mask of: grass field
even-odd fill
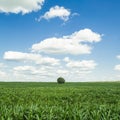
[[[89,83],[67,83],[63,84],[51,83],[7,83],[1,82],[0,85],[0,120],[120,120],[120,84],[119,82]]]

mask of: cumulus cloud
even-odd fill
[[[6,75],[6,74],[3,69],[7,66],[6,65],[2,63],[0,63],[0,77],[5,77]]]
[[[95,65],[94,69],[92,66],[91,69],[88,65],[88,67],[86,66],[82,67],[84,66],[75,67],[77,66],[70,67],[72,66],[67,66],[67,65],[66,63],[67,69],[69,72],[68,76],[66,78],[71,80],[72,81],[84,81],[89,80],[91,75],[93,75],[93,71],[96,67]],[[79,61],[75,61],[73,62],[77,62]]]
[[[0,75],[1,77],[5,77],[6,75],[6,73],[2,71],[0,71]]]
[[[67,62],[66,66],[70,68],[79,68],[81,70],[90,70],[95,69],[95,68],[97,64],[96,65],[95,61],[91,60],[87,60],[77,61],[70,60],[68,61]],[[66,61],[66,58],[65,59]]]
[[[17,76],[23,76],[23,77],[32,79],[32,77],[34,81],[35,78],[42,79],[44,76],[44,78],[49,79],[51,78],[54,82],[54,79],[56,82],[56,78],[59,76],[62,76],[66,78],[68,79],[66,80],[73,79],[72,81],[76,80],[74,79],[75,77],[79,78],[84,77],[91,73],[95,68],[97,64],[92,60],[88,60],[76,61],[70,60],[70,57],[68,62],[68,59],[66,62],[66,58],[62,61],[61,62],[59,66],[48,66],[44,65],[37,67],[39,66],[17,66],[13,68],[14,75]],[[63,62],[65,62],[65,66],[64,64]]]
[[[58,74],[68,74],[69,72],[69,71],[64,69],[60,69],[56,71]]]
[[[59,60],[54,58],[46,57],[44,57],[38,54],[27,53],[17,52],[12,51],[8,51],[4,53],[4,57],[2,57],[6,60],[17,61],[29,62],[33,62],[37,64],[45,64],[48,65],[46,64],[51,65],[59,65]]]
[[[72,17],[81,15],[78,13],[74,13],[73,12]]]
[[[57,69],[56,71],[57,68],[48,66],[42,66],[40,67],[36,66],[17,66],[13,68],[14,75],[17,76],[24,76],[31,79],[31,77],[34,81],[35,79],[35,77],[39,79],[43,78],[43,77],[48,79],[50,77],[55,78],[53,77],[57,76],[57,71],[56,73]]]
[[[6,66],[2,63],[0,63],[0,68],[2,68]]]
[[[64,9],[66,8],[62,7],[55,5],[57,6],[55,6],[51,8],[50,9],[50,10],[46,12],[43,16],[42,16],[37,20],[40,21],[42,19],[46,19],[47,20],[58,17],[59,18],[64,21],[67,21],[68,20],[71,13],[69,9]]]
[[[54,61],[50,62],[49,60],[49,64],[46,64],[46,60],[44,65],[43,61],[41,64],[41,62],[38,54],[27,53],[17,52],[16,52],[9,51],[4,54],[4,59],[7,60],[11,61],[12,59],[13,63],[15,61],[20,62],[18,61],[22,61],[26,62],[25,65],[21,65],[12,67],[10,72],[14,79],[16,79],[20,81],[21,79],[29,81],[45,81],[56,81],[56,78],[59,76],[61,76],[65,78],[69,81],[69,80],[73,81],[79,78],[85,78],[85,76],[89,75],[96,67],[97,65],[95,61],[91,60],[72,60],[68,57],[66,57],[62,60],[56,61],[59,62],[55,65]],[[29,63],[31,61],[37,64],[38,60],[40,63],[40,65],[37,65]],[[0,73],[0,74],[5,75],[4,73]],[[10,74],[9,75],[10,77]]]
[[[10,77],[7,79],[12,78],[16,80],[21,81],[21,80],[26,81],[48,81],[46,82],[55,81],[58,76],[62,76],[63,77],[67,79],[65,80],[71,81],[78,80],[78,78],[84,78],[88,75],[95,69],[97,64],[92,60],[72,60],[68,57],[66,57],[62,60],[57,61],[57,63],[54,62],[56,61],[49,61],[49,64],[46,64],[46,61],[42,62],[41,64],[41,56],[39,59],[39,55],[29,53],[15,52],[9,51],[4,54],[4,59],[6,60],[20,62],[18,61],[23,61],[26,63],[23,65],[16,66],[13,62],[14,66],[14,68],[12,65],[9,71],[10,74],[8,76]],[[29,63],[29,62],[33,62],[40,65],[37,65]],[[5,75],[2,71],[0,74],[3,75]],[[40,63],[36,63],[39,61]],[[45,62],[45,65],[44,63]],[[12,77],[11,76],[12,74]]]
[[[97,65],[97,63],[93,60],[82,60],[80,61],[70,60],[69,57],[66,57],[62,60],[68,64],[65,65],[69,68],[76,69],[80,71],[87,71],[95,69],[95,68]]]
[[[18,67],[14,67],[13,71],[14,69],[14,72],[25,74],[32,75],[36,75],[41,73],[45,73],[45,70],[44,72],[41,68],[41,70],[36,68],[37,67],[31,66],[16,66]]]
[[[73,34],[59,38],[54,37],[45,39],[46,40],[42,40],[40,43],[34,44],[32,46],[32,52],[40,52],[56,54],[70,54],[74,55],[85,54],[90,54],[92,49],[92,48],[89,43],[97,42],[101,41],[101,39],[102,35],[98,34],[99,33],[94,32],[90,29],[85,29],[78,31],[73,33]]]
[[[120,71],[120,65],[116,65],[114,69]]]
[[[118,71],[120,71],[120,64],[116,65],[115,65],[114,69]],[[119,56],[118,54],[117,59],[120,59],[120,55]]]
[[[118,55],[117,58],[120,59],[120,55]]]
[[[79,81],[80,78],[83,78],[84,79],[90,75],[90,73],[92,73],[95,68],[96,68],[97,64],[94,60],[72,60],[68,57],[66,57],[62,60],[65,62],[65,68],[69,71],[69,75],[68,75],[70,78],[71,80],[71,78],[75,80]]]
[[[20,1],[16,0],[0,0],[0,12],[5,13],[13,13],[17,14],[20,13],[25,14],[29,13],[33,11],[37,11],[40,10],[45,0],[18,0]]]
[[[15,67],[14,70],[17,71],[29,71],[27,70],[31,71],[34,71],[36,69],[32,66],[17,66],[19,67]]]
[[[84,79],[90,75],[93,71],[96,68],[97,64],[94,60],[82,60],[84,59],[79,60],[75,60],[65,56],[67,55],[65,54],[72,54],[69,56],[74,57],[71,55],[89,54],[91,53],[92,47],[92,43],[100,42],[101,40],[102,35],[92,31],[91,29],[84,29],[79,31],[78,31],[71,34],[72,35],[63,36],[59,38],[54,37],[43,40],[39,43],[35,44],[33,44],[30,52],[28,53],[13,51],[6,51],[3,56],[4,60],[8,61],[12,61],[11,66],[7,67],[6,73],[8,72],[6,79],[8,78],[8,79],[12,78],[18,81],[22,81],[20,80],[27,81],[53,81],[55,82],[57,77],[61,76],[65,78],[66,80],[71,81],[79,81],[79,79],[84,78]],[[55,56],[49,54],[59,54],[59,59],[49,56]],[[4,69],[0,70],[0,74],[1,76],[5,76]],[[5,66],[2,64],[0,64],[0,67]],[[16,63],[19,62],[19,65]]]

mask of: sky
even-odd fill
[[[119,32],[120,26],[120,0],[55,0],[22,0],[18,1],[14,0],[0,0],[0,81],[11,82],[9,81],[40,82],[56,82],[57,78],[61,76],[65,78],[66,82],[82,82],[105,81],[120,81],[120,36]]]

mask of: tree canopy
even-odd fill
[[[63,77],[59,77],[57,80],[57,83],[61,84],[65,83],[65,79]]]

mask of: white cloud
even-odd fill
[[[6,73],[2,71],[0,71],[0,77],[5,77],[6,75]]]
[[[69,62],[70,61],[69,57],[66,57],[62,60],[65,62]]]
[[[19,60],[21,61],[27,60],[25,64],[26,65],[12,66],[9,70],[9,78],[7,79],[11,78],[16,79],[12,81],[22,81],[20,80],[27,81],[44,81],[48,82],[53,81],[55,82],[58,77],[60,76],[64,77],[67,81],[75,81],[79,79],[80,80],[87,77],[95,68],[97,64],[92,60],[84,60],[78,61],[72,60],[68,57],[64,58],[64,59],[59,61],[59,65],[55,66],[51,65],[52,64],[46,65],[47,64],[35,65],[28,62],[32,60],[30,59],[28,61],[28,57],[26,55],[26,59],[22,59],[25,57],[19,57],[19,59],[17,57],[17,60],[12,57],[8,59],[8,57],[5,57],[6,60],[15,60],[19,62]],[[13,55],[9,54],[10,55],[12,56]],[[23,54],[25,54],[24,52]],[[32,57],[34,57],[33,55]]]
[[[64,36],[64,38],[72,39],[76,41],[77,42],[91,42],[89,43],[96,42],[100,42],[101,40],[102,35],[98,34],[99,33],[94,32],[90,29],[86,29],[88,28],[81,30],[80,30],[76,32],[75,31],[72,35],[68,36]]]
[[[88,60],[76,61],[69,60],[66,65],[68,68],[78,68],[80,70],[84,70],[82,71],[86,70],[84,71],[88,70],[92,70],[95,69],[95,68],[97,64],[92,60]]]
[[[31,75],[36,75],[41,73],[33,66],[17,66],[13,68],[14,72],[14,74],[18,75],[18,74]]]
[[[46,20],[58,17],[59,18],[64,21],[67,21],[68,20],[71,13],[70,10],[63,8],[65,7],[56,6],[58,5],[55,6],[51,8],[49,8],[51,9],[42,16],[37,20],[39,21],[44,18],[44,19],[48,19]]]
[[[101,40],[102,35],[99,34],[92,31],[93,30],[88,29],[84,29],[79,31],[73,33],[73,34],[59,38],[54,37],[45,39],[46,40],[42,40],[40,43],[34,44],[33,44],[32,48],[32,52],[40,52],[56,54],[70,54],[74,55],[85,54],[90,54],[92,49],[91,45],[87,43],[90,43],[102,41]]]
[[[114,69],[118,71],[120,71],[120,64],[119,64],[115,66]],[[118,55],[117,58],[120,59],[120,55]]]
[[[16,71],[35,71],[35,68],[32,66],[18,66],[13,69]]]
[[[83,79],[90,78],[88,77],[91,73],[92,75],[93,70],[96,68],[97,64],[94,60],[80,60],[82,61],[78,60],[72,60],[68,57],[66,57],[62,60],[65,62],[65,68],[69,71],[69,75],[68,75],[73,82],[74,80],[77,81],[81,79],[81,78]]]
[[[0,78],[2,78],[6,76],[7,74],[4,72],[4,68],[7,66],[5,64],[1,63],[0,64]]]
[[[4,67],[6,66],[2,63],[0,63],[0,68]]]
[[[17,66],[16,68],[15,66],[13,70],[19,72],[24,73],[24,74],[28,73],[32,75],[38,75],[36,74],[41,75],[46,75],[46,76],[50,73],[47,71],[50,71],[50,69],[48,69],[45,67],[44,66],[40,67],[34,66]]]
[[[69,72],[69,71],[64,69],[60,69],[56,71],[58,74],[68,74]]]
[[[116,65],[114,69],[120,71],[120,65]]]
[[[120,59],[120,55],[118,55],[117,58]]]
[[[74,81],[76,80],[75,77],[80,78],[84,78],[91,73],[94,68],[95,70],[96,64],[95,62],[91,60],[85,61],[86,60],[80,61],[73,61],[69,59],[69,62],[65,62],[65,66],[64,64],[64,60],[59,66],[48,66],[44,65],[40,66],[17,66],[13,68],[13,71],[14,75],[20,78],[22,75],[23,77],[23,79],[27,79],[30,78],[30,80],[42,80],[43,76],[44,77],[43,82],[44,80],[47,81],[56,81],[57,77],[61,76],[65,78],[66,78],[67,81]],[[72,64],[72,65],[69,64],[73,63]],[[78,66],[76,64],[77,62]]]
[[[52,79],[51,80],[53,80],[54,77],[55,79],[56,73],[56,68],[55,67],[45,66],[38,66],[40,67],[36,66],[17,66],[13,68],[14,77],[15,76],[19,78],[22,76],[23,76],[23,79],[36,80],[34,81],[38,80],[38,81],[42,80],[43,77],[45,79],[42,81],[46,81],[46,77],[49,81],[51,77]]]
[[[82,60],[80,61],[70,60],[69,57],[66,57],[62,60],[66,62],[66,68],[67,66],[70,70],[71,68],[75,70],[76,68],[76,71],[82,72],[81,71],[83,72],[88,71],[92,71],[94,69],[96,69],[94,68],[98,65],[97,64],[94,60]]]
[[[45,0],[0,0],[0,12],[5,13],[13,13],[17,14],[20,13],[24,14],[29,13],[33,11],[37,11],[41,9],[41,7],[43,4]]]
[[[43,81],[48,82],[52,81],[56,82],[56,79],[60,76],[64,77],[66,80],[67,81],[77,81],[87,77],[89,78],[88,76],[95,68],[97,64],[92,60],[84,60],[78,61],[72,60],[69,58],[65,58],[62,62],[62,59],[59,63],[59,65],[55,66],[49,64],[49,65],[44,64],[38,65],[32,64],[27,61],[25,61],[27,62],[23,65],[16,66],[13,62],[14,65],[10,67],[9,66],[8,74],[6,79],[10,80],[9,81],[13,80],[14,81],[22,81],[20,80],[27,81]],[[3,74],[4,76],[4,73],[0,73]],[[17,60],[18,62],[20,61],[18,60]],[[13,61],[13,58],[12,59]]]
[[[31,62],[36,62],[34,63],[39,64],[54,65],[59,65],[59,60],[54,58],[46,57],[44,57],[38,54],[27,53],[17,52],[11,51],[6,52],[4,53],[4,57],[2,57],[6,60],[16,61]]]
[[[67,81],[74,81],[87,80],[94,70],[96,68],[97,64],[94,60],[72,60],[68,57],[65,57],[65,54],[77,55],[82,54],[87,54],[91,53],[92,47],[92,43],[101,41],[101,35],[89,29],[85,29],[75,32],[70,35],[61,37],[62,38],[54,38],[56,37],[46,39],[37,44],[34,44],[30,53],[19,52],[15,51],[9,51],[5,52],[3,57],[7,64],[7,61],[12,61],[12,62],[9,67],[5,68],[2,70],[0,72],[1,75],[5,76],[4,72],[8,73],[6,77],[2,77],[9,81],[13,80],[14,81],[44,81],[48,82],[52,81],[56,82],[56,79],[60,76],[64,77]],[[59,59],[53,57],[49,57],[52,56],[48,53],[55,54],[59,54]],[[4,64],[0,64],[0,67],[4,66]],[[18,64],[17,62],[19,62],[19,66]],[[48,54],[43,54],[45,53],[47,53]],[[62,57],[64,56],[65,58]]]
[[[72,17],[75,16],[79,16],[81,14],[77,13],[73,13],[72,16]]]

